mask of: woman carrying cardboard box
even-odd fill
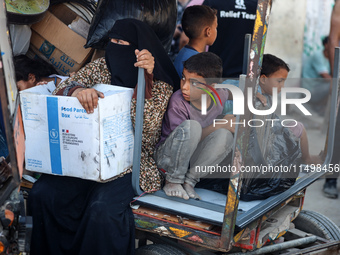
[[[33,226],[31,254],[134,254],[134,218],[129,204],[134,196],[131,184],[131,167],[113,180],[103,183],[63,176],[43,175],[34,185],[27,204],[33,216]],[[161,178],[156,165],[152,158],[155,145],[158,141],[163,117],[171,94],[179,88],[179,78],[172,63],[159,40],[151,28],[146,24],[140,21],[132,19],[117,20],[108,36],[110,40],[107,46],[105,57],[95,60],[76,73],[73,77],[58,86],[54,94],[76,96],[89,115],[97,106],[98,98],[102,98],[103,94],[91,88],[94,84],[103,83],[135,88],[137,83],[137,66],[145,69],[146,88],[144,118],[142,151],[140,185],[143,190],[148,192],[157,190],[161,188]],[[132,99],[131,110],[132,120],[134,124],[136,108],[136,89]]]

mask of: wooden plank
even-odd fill
[[[135,223],[136,229],[156,234],[163,236],[180,240],[189,243],[214,250],[221,251],[227,251],[220,248],[220,236],[218,235],[203,231],[198,229],[194,229],[186,226],[173,223],[158,219],[154,219],[140,214],[135,214]]]
[[[140,206],[138,209],[133,209],[133,212],[142,214],[146,216],[149,215],[156,218],[162,219],[168,221],[185,225],[206,230],[211,230],[214,226],[214,225],[198,221],[193,220],[176,215],[167,213],[160,211]]]

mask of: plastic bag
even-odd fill
[[[299,144],[293,139],[290,131],[287,127],[283,127],[280,121],[264,121],[265,124],[261,127],[253,127],[251,130],[246,159],[246,166],[255,166],[251,172],[246,173],[242,182],[241,195],[241,200],[246,201],[266,199],[271,196],[276,195],[290,188],[295,183],[296,179],[299,174],[298,167],[296,167],[301,156],[301,152]],[[259,119],[263,118],[268,119],[278,119],[280,118],[274,113],[269,116],[255,116],[254,119]],[[267,97],[268,106],[270,103],[270,97]],[[261,103],[257,100],[256,107],[258,107]]]
[[[100,0],[94,17],[92,20],[85,48],[90,47],[104,50],[108,41],[107,33],[113,26],[116,20],[127,18],[135,18],[144,21],[151,26],[160,40],[166,51],[169,51],[176,25],[177,13],[177,9],[176,0],[104,0]]]
[[[13,55],[15,56],[19,55],[26,54],[29,48],[31,35],[32,34],[30,26],[26,25],[18,25],[10,24],[9,27],[12,45],[13,51]]]

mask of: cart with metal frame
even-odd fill
[[[169,197],[162,191],[144,195],[139,187],[139,166],[141,151],[141,138],[144,100],[143,71],[139,70],[135,132],[135,143],[133,173],[133,187],[137,196],[133,205],[133,209],[139,244],[138,254],[209,254],[230,252],[235,255],[242,251],[251,254],[263,254],[281,251],[281,254],[293,254],[298,250],[299,254],[331,254],[332,250],[335,254],[339,251],[340,239],[340,229],[326,217],[318,213],[302,210],[305,193],[308,186],[325,174],[325,171],[306,174],[297,180],[295,184],[284,192],[261,201],[244,202],[239,199],[242,183],[242,174],[239,168],[245,164],[245,157],[250,131],[248,127],[239,126],[235,133],[233,164],[239,171],[231,173],[227,196],[212,191],[201,189],[195,189],[202,199],[198,201],[191,199],[187,201],[176,197]],[[261,65],[266,36],[272,0],[259,0],[247,68],[247,76],[241,76],[240,83],[244,83],[246,88],[252,88],[254,92]],[[327,155],[323,164],[323,168],[329,164],[332,154],[334,140],[337,100],[338,102],[339,60],[339,52],[337,48],[334,72],[333,87],[327,145]],[[250,110],[246,110],[244,117],[246,123],[251,117]],[[235,159],[235,151],[240,152],[241,158]],[[296,227],[291,223],[294,219]],[[154,242],[150,245],[147,241]]]
[[[327,254],[339,252],[340,238],[339,228],[325,217],[314,212],[302,211],[302,207],[306,188],[325,173],[314,173],[308,174],[301,178],[288,190],[280,194],[259,202],[246,202],[240,201],[239,196],[242,183],[242,176],[239,171],[231,174],[227,196],[206,190],[197,190],[202,199],[201,201],[191,199],[187,201],[173,197],[167,197],[163,191],[159,191],[139,197],[135,203],[140,207],[133,208],[139,246],[138,254],[222,254],[227,252],[236,253],[245,251],[249,254],[259,254],[272,253],[279,251],[288,254],[295,254],[297,248],[299,254]],[[23,161],[23,154],[19,150],[23,145],[23,133],[20,127],[20,112],[18,108],[17,92],[13,77],[9,77],[13,70],[10,55],[0,57],[0,78],[0,93],[2,105],[2,111],[5,115],[6,134],[9,141],[12,175],[0,190],[0,212],[9,208],[18,201],[9,199],[11,192],[19,186],[20,180],[19,169]],[[246,86],[254,89],[256,85],[256,80],[261,63],[271,4],[271,0],[259,0],[254,32],[250,48],[251,54],[248,62],[247,79],[241,79]],[[16,215],[17,224],[10,226],[4,226],[1,222],[0,235],[0,241],[5,242],[9,238],[13,246],[12,255],[29,250],[29,219],[22,216]],[[139,70],[139,75],[135,132],[135,142],[133,180],[133,185],[136,195],[140,196],[142,192],[139,187],[139,166],[141,150],[141,138],[144,100],[143,71]],[[338,90],[340,53],[337,48],[335,67],[331,108],[328,141],[327,154],[324,165],[330,162],[333,148]],[[239,150],[241,155],[245,155],[250,130],[246,128],[239,128],[235,134],[236,139],[234,150]],[[0,45],[1,52],[11,52],[8,41]],[[246,120],[250,118],[249,110],[244,116]],[[291,221],[295,219],[296,228],[292,228]],[[0,30],[1,35],[7,32]],[[9,38],[0,38],[5,41]],[[284,235],[285,242],[281,241]],[[242,164],[246,163],[241,159]]]

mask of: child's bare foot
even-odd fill
[[[187,193],[183,188],[181,184],[174,183],[168,182],[166,182],[165,186],[163,188],[164,192],[169,196],[173,196],[185,199],[186,200],[190,199]]]
[[[310,156],[304,160],[303,159],[303,163],[308,164],[306,165],[311,164],[322,164],[324,161],[320,155],[312,155]]]
[[[185,191],[186,191],[190,198],[192,198],[196,200],[201,200],[200,196],[195,192],[194,187],[193,187],[189,184],[188,183],[184,183],[183,186]]]

